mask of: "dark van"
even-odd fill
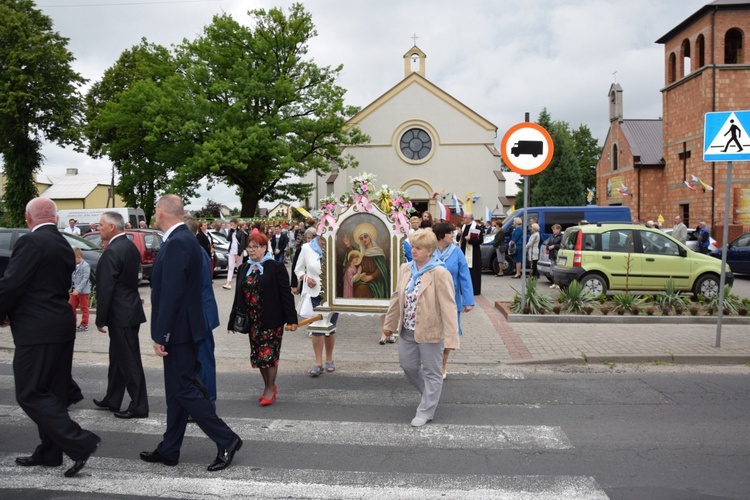
[[[528,219],[536,219],[540,227],[540,241],[544,242],[552,233],[552,226],[560,223],[563,232],[569,227],[577,225],[583,220],[592,223],[607,222],[628,223],[632,222],[630,210],[628,206],[604,206],[589,205],[585,206],[562,206],[532,207],[528,208]],[[481,248],[483,268],[491,269],[495,275],[499,272],[495,249],[491,246],[494,239],[493,235],[487,235]],[[512,213],[503,223],[503,229],[506,235],[506,242],[510,240],[513,226],[513,219],[517,217],[524,218],[525,208],[521,208]],[[547,252],[541,249],[538,265],[539,272],[552,281],[549,272],[549,258]],[[519,253],[512,257],[506,254],[503,270],[506,275],[514,270],[514,257],[520,260],[523,256]],[[527,228],[527,238],[530,234],[530,228]]]

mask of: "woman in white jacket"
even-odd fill
[[[294,271],[301,285],[300,300],[306,300],[306,296],[310,297],[313,308],[321,304],[320,294],[321,290],[320,280],[322,256],[323,252],[319,242],[323,239],[318,237],[315,228],[311,227],[305,231],[304,238],[305,242],[302,246]],[[335,330],[328,333],[318,332],[312,332],[312,344],[315,356],[315,364],[310,372],[311,377],[316,377],[324,373],[323,362],[323,352],[324,346],[326,354],[325,371],[330,372],[336,371],[333,359],[333,351],[335,343]],[[335,313],[329,318],[334,327],[339,314]]]
[[[528,254],[528,258],[531,266],[531,275],[535,278],[539,279],[539,273],[537,267],[537,263],[539,259],[540,239],[540,227],[536,222],[531,225],[531,235],[525,248]]]

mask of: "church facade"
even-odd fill
[[[384,184],[393,189],[407,191],[418,211],[429,210],[433,215],[437,215],[437,199],[450,208],[454,207],[453,194],[462,206],[468,196],[473,198],[472,207],[476,217],[484,218],[485,207],[505,211],[509,208],[505,188],[505,177],[500,171],[501,164],[500,155],[494,145],[498,127],[428,80],[425,75],[426,55],[415,45],[404,56],[404,79],[367,106],[349,120],[347,126],[357,126],[372,139],[368,144],[346,147],[342,153],[356,158],[358,167],[316,178],[314,173],[303,180],[312,184],[315,190],[307,205],[317,209],[317,200],[331,194],[339,196],[351,188],[349,179],[365,171],[376,175],[376,189]]]
[[[644,221],[663,215],[667,227],[671,226],[675,215],[680,215],[691,228],[703,220],[709,225],[713,237],[721,241],[726,195],[730,198],[729,239],[750,229],[750,162],[734,162],[732,184],[728,194],[726,180],[727,162],[703,162],[704,117],[707,112],[750,110],[750,57],[747,53],[745,35],[750,32],[750,3],[734,0],[716,0],[700,9],[659,39],[657,43],[665,45],[665,85],[662,89],[663,118],[656,120],[628,120],[623,117],[623,90],[616,83],[609,89],[610,128],[597,169],[597,195],[600,204],[629,205],[634,219]],[[750,138],[742,141],[750,146]]]

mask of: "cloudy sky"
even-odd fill
[[[545,106],[554,120],[564,120],[574,128],[585,123],[602,145],[608,129],[607,93],[614,80],[622,86],[625,118],[661,118],[661,89],[664,83],[664,47],[654,42],[710,1],[706,0],[308,0],[303,3],[312,16],[319,35],[310,42],[310,55],[320,66],[344,64],[340,85],[347,89],[347,104],[364,107],[403,79],[403,55],[415,42],[426,54],[426,78],[498,126],[499,138],[529,111],[533,122]],[[249,23],[248,10],[290,6],[289,0],[37,0],[37,6],[53,20],[55,30],[69,39],[69,49],[76,58],[74,69],[91,81],[98,81],[123,52],[143,39],[169,47],[199,35],[215,14],[228,13],[241,23]],[[46,160],[43,171],[51,176],[64,174],[66,168],[77,167],[81,173],[94,173],[107,180],[111,164],[50,145],[43,150]],[[215,187],[188,205],[199,209],[208,197],[231,206],[240,206],[233,188]]]

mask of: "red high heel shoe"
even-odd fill
[[[265,399],[263,394],[261,394],[258,398],[259,403],[260,401],[261,406],[268,406],[272,405],[275,400],[278,393],[278,389],[276,385],[274,385],[274,389],[272,398],[270,399]]]

